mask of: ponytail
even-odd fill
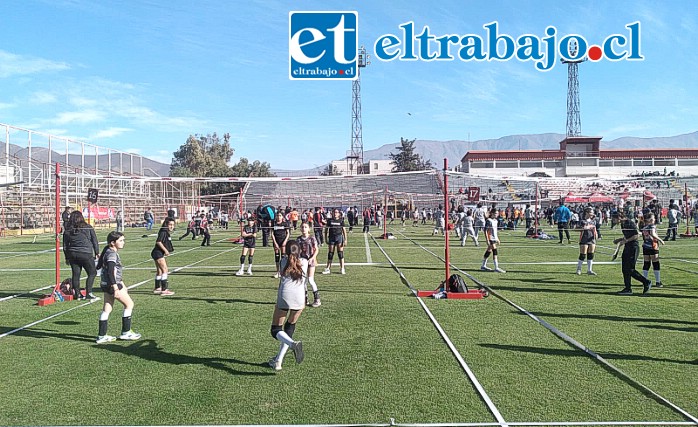
[[[288,275],[294,280],[300,280],[303,276],[303,271],[302,264],[300,259],[300,255],[301,249],[299,244],[294,240],[292,240],[287,243],[286,247],[286,251],[288,258],[286,266],[282,272],[282,276]]]

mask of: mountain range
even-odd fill
[[[423,140],[416,140],[414,145],[416,153],[426,160],[430,160],[433,166],[439,169],[443,168],[443,159],[447,157],[450,168],[460,164],[462,157],[470,150],[534,150],[559,149],[559,143],[565,138],[565,134],[549,133],[543,134],[519,135],[506,136],[496,139],[490,139],[473,141],[453,140],[445,141]],[[635,137],[623,137],[607,141],[601,139],[601,149],[621,149],[658,148],[698,148],[698,131],[692,133],[668,137],[639,138]],[[400,142],[386,144],[376,149],[364,150],[364,161],[389,159],[389,153],[396,153]],[[317,174],[318,169],[322,170],[328,165],[326,164],[318,168],[308,169],[301,171],[273,170],[280,175],[310,175]]]
[[[444,141],[424,140],[416,140],[414,145],[416,153],[440,170],[443,165],[443,159],[447,157],[450,168],[458,165],[467,151],[472,150],[531,150],[558,149],[560,141],[566,138],[564,134],[547,133],[543,134],[519,135],[505,136],[501,138],[471,141],[455,140]],[[634,137],[623,137],[607,141],[601,140],[601,149],[675,148],[698,148],[698,131],[691,133],[667,137],[640,138]],[[390,153],[396,152],[400,142],[385,144],[378,148],[364,151],[364,161],[388,159]],[[143,168],[146,176],[168,176],[170,165],[143,158]],[[328,159],[328,163],[317,168],[298,170],[271,169],[280,176],[292,176],[316,175],[327,166],[332,159]],[[46,162],[48,161],[48,149],[36,147],[32,149],[32,158]],[[26,159],[26,148],[10,143],[10,155]],[[85,167],[94,168],[94,155],[85,154]],[[80,164],[81,155],[69,154],[70,164]],[[100,168],[105,168],[108,163],[107,155],[99,155]],[[63,161],[63,155],[54,152],[51,157],[53,161]],[[4,153],[4,142],[0,142],[0,153]],[[125,172],[129,172],[128,160],[125,160]],[[134,161],[134,169],[138,170],[141,165]],[[114,154],[112,160],[113,168],[117,161]]]

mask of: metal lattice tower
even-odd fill
[[[586,60],[586,58],[580,58],[571,60],[562,59],[562,63],[568,64],[568,80],[567,103],[567,113],[566,136],[581,136],[581,130],[580,106],[579,93],[579,80],[578,67],[580,63]],[[577,43],[573,40],[568,47],[569,51],[571,57],[576,57],[578,49]]]
[[[352,83],[352,129],[351,150],[347,158],[349,174],[361,174],[365,172],[363,169],[363,147],[362,130],[361,107],[361,93],[360,70],[368,65],[366,51],[362,45],[358,52],[358,59],[357,63],[358,67],[357,73],[357,77]]]

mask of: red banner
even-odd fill
[[[82,211],[84,217],[87,221],[88,218],[92,220],[101,220],[114,219],[115,215],[114,210],[111,208],[93,205],[89,209],[89,214],[88,212],[88,208],[84,207]]]

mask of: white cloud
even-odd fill
[[[64,112],[59,114],[55,117],[47,121],[52,124],[63,125],[71,123],[79,123],[83,124],[101,121],[105,119],[106,115],[104,112],[95,110],[83,110],[85,111]]]
[[[112,127],[98,131],[90,136],[89,139],[112,138],[122,134],[128,132],[132,131],[134,129],[119,127]]]
[[[0,102],[0,109],[7,109],[15,107],[15,104],[7,103]]]
[[[129,148],[125,149],[125,152],[130,153],[141,155],[142,151],[142,149],[136,148]]]
[[[24,75],[54,71],[61,71],[70,69],[69,65],[63,62],[57,62],[31,56],[25,56],[14,54],[0,49],[0,78],[5,78],[20,75]]]
[[[34,92],[30,97],[30,101],[34,104],[39,104],[39,105],[55,103],[58,100],[55,94],[48,92]]]

